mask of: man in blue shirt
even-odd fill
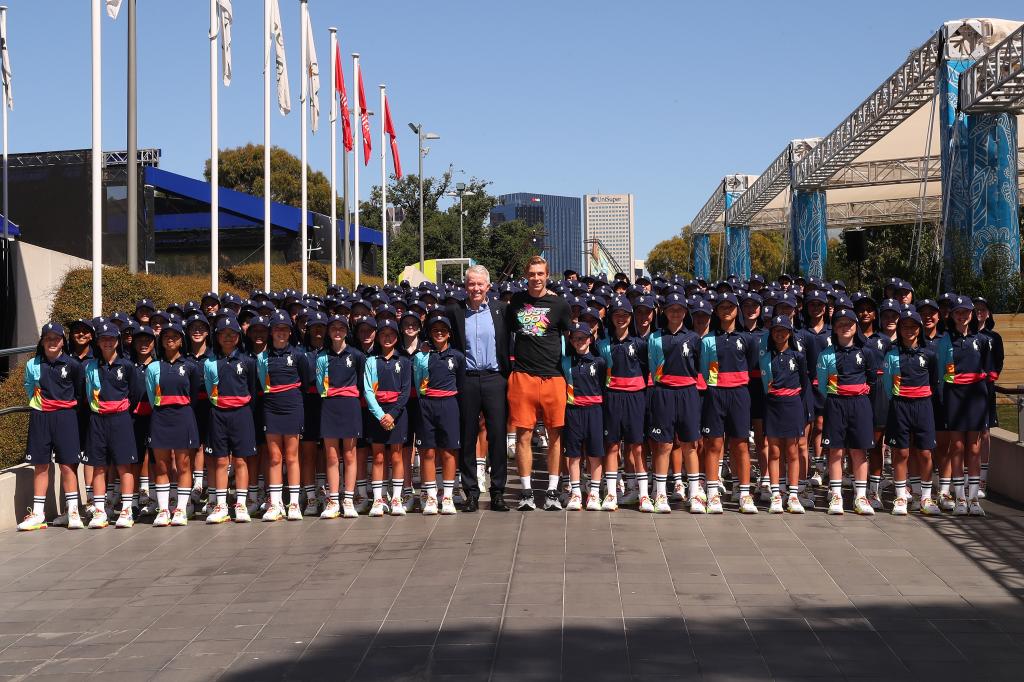
[[[509,352],[509,337],[505,321],[505,304],[496,300],[488,300],[490,285],[489,273],[485,267],[476,265],[466,269],[467,298],[464,306],[453,301],[445,308],[452,327],[451,344],[466,355],[467,365],[466,381],[460,396],[463,430],[459,468],[467,500],[463,511],[477,511],[480,492],[478,476],[476,445],[479,429],[479,418],[482,411],[487,433],[487,458],[490,468],[491,510],[508,511],[503,496],[507,478],[506,433],[507,409],[506,396],[507,378],[510,371]]]

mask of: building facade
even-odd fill
[[[581,202],[579,197],[524,193],[499,195],[499,204],[490,211],[491,226],[515,220],[524,220],[529,226],[543,225],[542,254],[549,263],[549,272],[558,275],[568,268],[582,273],[583,245],[581,222]]]
[[[629,274],[634,260],[634,196],[630,194],[592,194],[584,196],[584,239],[589,242],[599,240],[606,251],[615,261],[624,273]]]

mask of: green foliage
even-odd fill
[[[647,256],[646,267],[650,273],[667,275],[680,274],[688,278],[692,277],[693,239],[691,228],[688,224],[683,230],[682,234],[660,242],[653,247]],[[784,241],[784,233],[776,231],[752,231],[750,237],[751,272],[769,275],[778,272],[783,261]],[[725,275],[723,234],[719,233],[710,234],[711,276],[716,280],[719,272]]]
[[[692,257],[692,240],[688,237],[677,235],[658,243],[651,249],[646,258],[645,265],[647,271],[653,274],[680,274],[689,279],[692,275],[691,261]]]
[[[241,147],[220,150],[218,169],[220,186],[229,188],[256,196],[264,195],[264,146],[251,143]],[[285,149],[275,146],[271,150],[271,200],[291,206],[301,207],[301,160]],[[307,176],[307,197],[309,209],[325,215],[330,215],[330,182],[322,172],[310,170]],[[210,159],[204,164],[204,179],[210,180]],[[340,197],[337,203],[342,204]]]
[[[0,418],[0,469],[16,465],[24,460],[25,447],[28,428],[28,413],[15,413]],[[0,408],[27,405],[27,399],[23,387],[24,365],[13,367],[9,375],[0,385]]]

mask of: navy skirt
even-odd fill
[[[197,424],[193,410],[190,405],[175,405],[154,408],[150,421],[149,447],[155,449],[194,449],[199,447],[200,441]]]
[[[376,445],[405,445],[409,428],[408,410],[403,409],[395,419],[394,426],[390,431],[385,430],[377,419],[370,415],[367,429],[364,433],[364,437],[369,444]]]
[[[359,397],[334,396],[322,400],[320,415],[320,434],[323,439],[363,438],[363,425],[362,410]]]
[[[771,438],[797,438],[803,435],[805,426],[807,422],[807,411],[805,401],[801,395],[787,396],[768,395],[764,401],[765,409],[764,424],[765,436]]]
[[[303,397],[297,388],[283,392],[264,394],[263,403],[264,430],[266,434],[285,435],[303,435],[304,420]]]
[[[951,432],[983,431],[987,429],[989,412],[988,401],[988,382],[983,381],[970,384],[946,384],[943,389],[943,408],[945,430]]]

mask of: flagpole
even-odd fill
[[[93,0],[91,9],[92,75],[92,139],[91,164],[92,256],[92,313],[94,317],[100,315],[102,310],[102,172],[101,127],[102,112],[101,81],[101,10],[105,0]]]
[[[359,286],[361,282],[361,255],[360,232],[359,183],[359,155],[358,148],[354,144],[353,154],[354,158],[353,169],[354,233],[355,242],[354,249],[354,286]],[[360,126],[359,130],[361,131],[361,105],[359,95],[360,74],[359,59],[359,53],[353,53],[353,87],[357,90],[354,98],[355,104],[353,111],[356,124]],[[353,134],[357,130],[353,127]]]
[[[307,208],[307,122],[309,93],[308,49],[307,38],[308,7],[307,0],[300,0],[301,46],[301,61],[303,72],[303,77],[301,89],[302,97],[301,115],[302,119],[300,143],[301,151],[301,232],[300,236],[301,250],[301,286],[303,294],[308,292],[308,258],[307,231],[308,227]]]
[[[349,223],[348,219],[349,215],[349,180],[348,151],[344,144],[342,147],[342,172],[343,194],[342,200],[343,206],[342,216],[343,224],[343,268],[351,271],[350,236]]]
[[[271,237],[270,204],[271,171],[270,154],[271,149],[270,126],[271,108],[270,99],[271,59],[270,61],[271,45],[270,33],[271,29],[271,0],[264,0],[264,98],[263,105],[264,127],[263,155],[264,161],[264,291],[269,293],[271,289]]]
[[[8,149],[8,114],[7,97],[10,83],[3,77],[2,125],[3,167],[2,171],[3,193],[3,203],[2,207],[3,217],[3,239],[5,243],[9,236],[8,171],[9,166]],[[6,27],[7,6],[0,6],[0,22]]]
[[[387,213],[387,183],[385,141],[385,126],[386,86],[380,83],[380,115],[381,129],[380,150],[381,172],[381,196],[382,206],[381,210],[382,242],[383,280],[387,284],[388,276],[388,236]]]
[[[127,145],[128,155],[127,164],[128,168],[127,179],[127,264],[129,272],[134,274],[138,272],[138,204],[137,101],[137,31],[136,0],[128,0],[127,7],[128,38],[127,73]]]
[[[211,236],[210,252],[211,262],[211,291],[217,292],[219,279],[219,158],[217,118],[218,120],[217,51],[217,38],[218,28],[217,5],[216,0],[210,0],[210,98],[211,105],[210,112],[211,176],[210,188]]]
[[[331,90],[332,91],[330,120],[331,124],[330,144],[331,154],[330,179],[331,189],[331,285],[337,284],[337,202],[336,179],[337,105],[337,95],[335,88],[337,61],[335,57],[337,46],[337,31],[336,27],[329,27],[330,38]]]

